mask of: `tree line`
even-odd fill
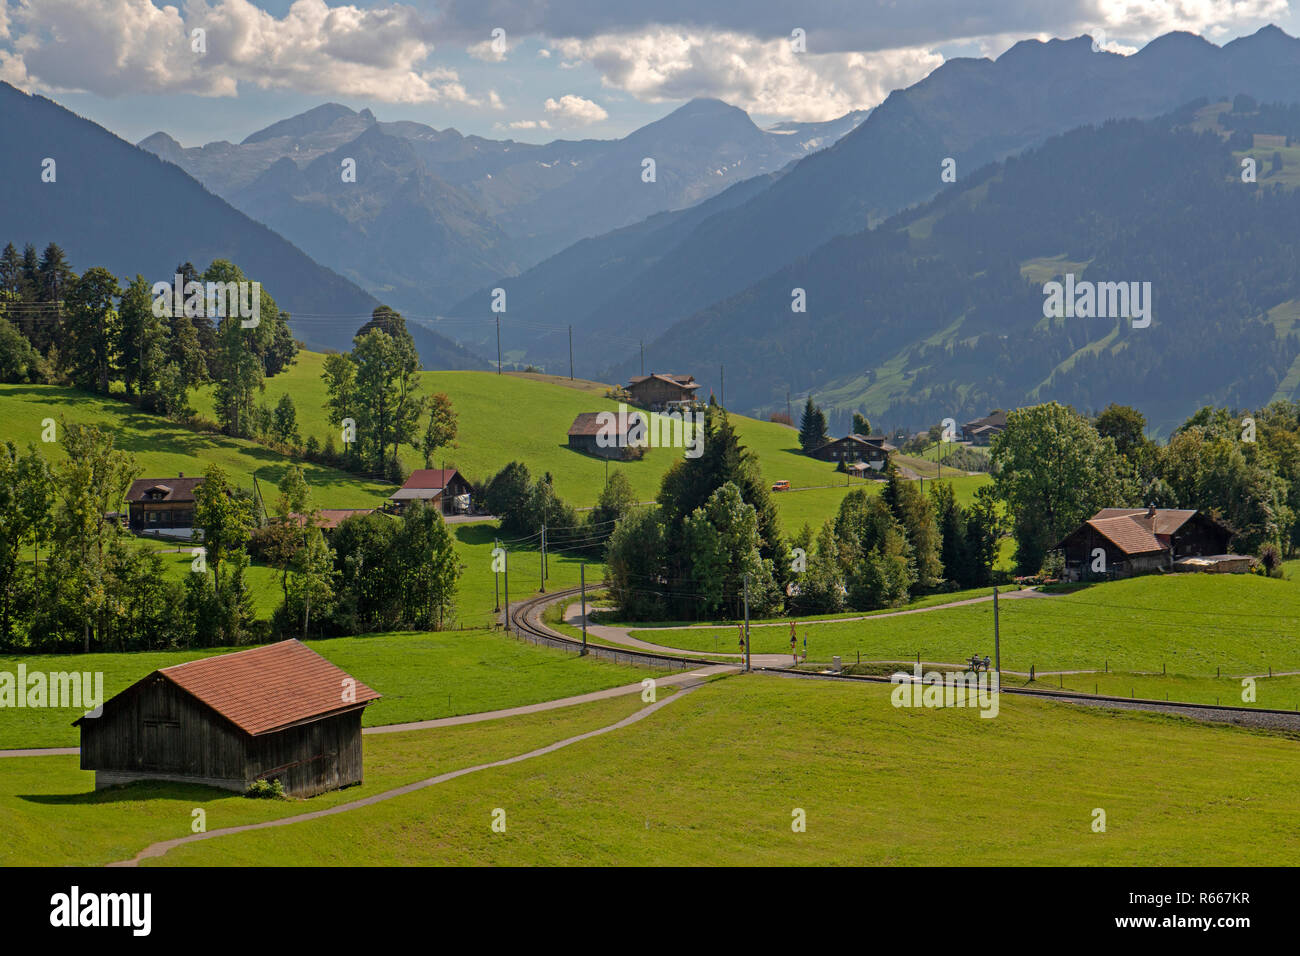
[[[286,425],[287,409],[278,409],[279,417],[255,403],[264,381],[293,363],[298,349],[289,327],[289,315],[281,311],[265,287],[259,289],[256,327],[246,327],[224,300],[218,316],[206,294],[184,297],[179,311],[169,295],[162,308],[155,309],[154,284],[141,275],[121,281],[104,267],[91,267],[78,276],[57,243],[49,243],[40,255],[30,243],[20,253],[11,242],[0,253],[0,382],[59,384],[107,395],[120,383],[123,395],[148,411],[185,421],[195,417],[188,398],[193,388],[212,382],[218,426],[227,434],[244,437],[294,436],[293,423]],[[250,281],[235,264],[218,258],[201,273],[188,261],[175,267],[183,289]]]
[[[178,579],[168,574],[168,557],[130,536],[117,514],[140,469],[132,455],[116,447],[113,434],[94,426],[59,422],[63,457],[53,463],[31,445],[22,451],[9,441],[0,446],[0,648],[8,652],[129,651],[257,643],[279,636],[327,636],[403,628],[439,629],[454,621],[457,589],[462,567],[440,514],[414,501],[401,516],[371,514],[349,517],[326,537],[301,469],[292,465],[279,482],[278,514],[268,517],[259,499],[232,484],[220,466],[210,465],[196,491],[194,526],[199,535],[189,571]],[[279,572],[283,598],[270,620],[256,618],[248,577],[251,552]],[[188,554],[192,546],[181,541],[177,549]]]

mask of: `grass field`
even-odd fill
[[[270,507],[274,507],[275,486],[290,463],[288,458],[252,442],[190,430],[156,416],[146,414],[119,400],[54,386],[0,385],[0,421],[4,421],[3,438],[24,447],[29,441],[58,459],[62,456],[61,445],[41,443],[42,421],[47,418],[97,425],[112,432],[118,448],[132,453],[143,470],[140,477],[150,478],[201,474],[210,463],[220,465],[235,484],[251,490],[255,473]],[[318,507],[375,507],[392,492],[392,486],[359,479],[337,470],[303,461],[302,466]]]
[[[1226,675],[1265,674],[1270,666],[1277,672],[1300,670],[1300,646],[1294,637],[1300,620],[1300,590],[1294,583],[1250,575],[1173,575],[1140,577],[1091,586],[1067,595],[999,601],[1002,667],[1011,670],[1105,669],[1140,672],[1212,677],[1220,667]],[[993,613],[991,601],[963,607],[841,624],[807,624],[800,628],[800,643],[807,634],[810,661],[826,661],[838,654],[847,662],[857,659],[908,660],[920,653],[924,661],[960,662],[972,654],[993,654]],[[686,649],[709,651],[716,645],[734,644],[734,627],[672,631],[637,630],[631,636]],[[754,630],[752,647],[756,653],[788,652],[788,634],[779,628]]]
[[[887,685],[828,685],[757,676],[715,682],[675,700],[640,723],[517,765],[485,771],[352,812],[279,829],[224,837],[179,848],[157,863],[202,865],[313,864],[336,865],[471,864],[475,865],[996,864],[1128,864],[1132,865],[1293,864],[1300,862],[1300,794],[1290,782],[1300,770],[1300,748],[1289,738],[1153,715],[1107,712],[1004,696],[998,718],[987,721],[971,709],[894,709]],[[492,833],[489,816],[498,806],[507,813],[507,832]],[[1106,832],[1091,830],[1096,808],[1106,812]],[[792,831],[794,811],[806,813],[806,832]]]
[[[533,475],[552,472],[560,497],[580,508],[594,505],[605,482],[607,462],[567,449],[567,430],[579,412],[617,409],[617,403],[605,398],[601,383],[575,382],[553,376],[464,371],[420,372],[421,394],[448,393],[458,414],[459,445],[439,453],[438,466],[444,460],[477,481],[485,480],[511,460],[525,461]],[[791,503],[781,502],[783,521],[797,529],[804,521],[832,516],[843,491],[838,488],[845,478],[831,464],[808,458],[799,449],[795,429],[734,414],[731,418],[744,445],[758,455],[765,481],[789,480],[796,487],[837,486]],[[320,377],[324,359],[322,354],[302,351],[293,367],[268,380],[261,400],[272,406],[287,392],[295,401],[302,438],[313,434],[322,442],[332,434],[337,447],[341,438],[327,420],[325,409],[326,392]],[[651,501],[657,493],[662,476],[681,451],[651,447],[640,461],[608,463],[609,472],[622,471],[631,483],[639,501]],[[213,418],[211,386],[195,391],[192,403],[203,416]],[[424,467],[423,456],[413,447],[403,446],[401,459],[407,468]],[[321,506],[346,507],[319,495]]]
[[[254,800],[208,787],[170,783],[142,784],[95,792],[93,773],[79,770],[76,756],[5,758],[0,776],[0,812],[5,818],[5,839],[0,842],[0,865],[98,865],[129,858],[152,842],[190,834],[194,809],[204,810],[207,829],[257,822],[333,806],[451,770],[514,755],[553,741],[608,725],[642,707],[639,694],[536,714],[453,727],[365,736],[363,785],[316,796],[309,801]]]
[[[365,710],[363,725],[373,726],[487,711],[540,702],[636,682],[652,672],[529,645],[499,632],[470,630],[429,633],[396,633],[306,642],[316,651],[385,697]],[[111,697],[155,669],[240,648],[210,648],[179,651],[0,657],[0,670],[15,673],[21,662],[30,673],[69,670],[102,672],[105,698]],[[78,729],[70,725],[82,712],[55,708],[0,708],[0,749],[77,746]]]

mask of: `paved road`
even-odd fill
[[[610,725],[574,736],[513,757],[452,771],[353,801],[325,809],[258,823],[224,828],[151,844],[129,859],[108,865],[117,867],[137,866],[142,860],[161,857],[174,848],[186,844],[233,834],[290,825],[326,817],[369,806],[479,771],[505,766],[542,756],[579,742],[624,728],[645,718],[659,709],[691,692],[703,680],[699,680],[694,684],[684,686],[679,692],[657,701]]]

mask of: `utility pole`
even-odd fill
[[[573,349],[572,340],[572,326],[571,323],[568,327],[569,347],[570,369],[570,381],[574,379]]]
[[[540,574],[540,592],[545,594],[545,566],[546,544],[546,527],[543,523],[541,535],[541,561],[539,570]]]
[[[644,377],[644,344],[642,339],[640,342],[640,374]]]
[[[790,392],[787,388],[787,417],[792,425],[793,424],[792,411],[790,397]]]
[[[582,631],[583,639],[581,655],[584,656],[587,654],[587,621],[585,601],[585,561],[580,566],[581,607],[582,621]]]
[[[494,570],[494,590],[495,612],[500,612],[501,608],[500,603],[500,574]],[[499,539],[494,539],[494,553],[500,546]]]
[[[995,584],[993,591],[993,613],[994,627],[995,649],[995,670],[999,676],[999,685],[1000,683],[1000,642],[998,608],[998,589]]]
[[[505,610],[505,632],[510,633],[509,602],[508,571],[508,551],[503,551],[503,558],[504,582]]]
[[[750,634],[749,607],[749,576],[747,571],[744,576],[744,611],[745,645],[745,671],[750,673],[751,669]]]
[[[496,334],[497,344],[498,366],[498,375],[501,375],[501,358],[500,335],[500,318],[498,313],[496,316]]]
[[[725,399],[725,366],[720,364],[720,387],[721,395],[720,403],[724,410],[726,406]]]

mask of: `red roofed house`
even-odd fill
[[[1147,571],[1166,570],[1213,570],[1242,570],[1243,557],[1226,554],[1232,532],[1204,513],[1186,509],[1148,509],[1104,508],[1054,546],[1064,552],[1066,580],[1124,577]],[[1104,557],[1104,571],[1093,568],[1098,562],[1098,548]]]
[[[422,500],[428,505],[436,505],[443,514],[463,513],[470,510],[473,488],[455,469],[416,469],[405,483],[390,499],[398,512],[402,511],[410,500]]]
[[[96,772],[96,789],[143,780],[165,780],[200,784],[243,792],[255,781],[279,779],[288,795],[308,796],[362,782],[361,718],[364,707],[381,696],[295,639],[233,653],[209,657],[157,670],[104,703],[99,716],[86,715],[74,722],[81,730],[80,767]]]

